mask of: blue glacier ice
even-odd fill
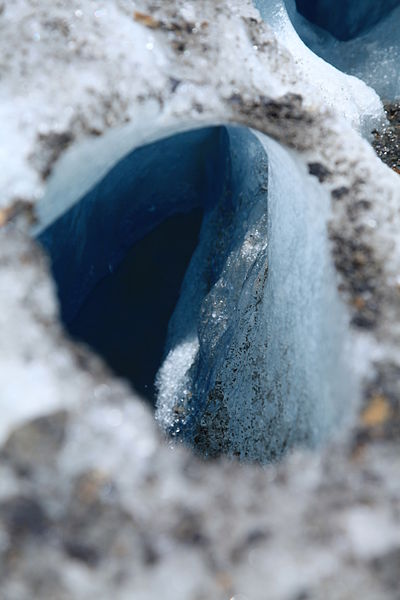
[[[115,371],[129,378],[144,395],[156,382],[156,417],[163,429],[207,457],[223,453],[247,460],[272,461],[297,444],[314,447],[332,433],[349,413],[348,398],[352,396],[353,384],[347,369],[347,317],[339,299],[329,252],[326,232],[330,199],[295,156],[264,136],[239,127],[214,127],[181,133],[138,148],[119,161],[104,177],[42,229],[37,237],[50,255],[64,323],[73,336],[86,342],[106,358]]]
[[[139,392],[154,400],[153,382],[162,357],[168,322],[178,298],[181,281],[196,243],[204,207],[213,202],[219,193],[219,163],[218,151],[219,129],[204,129],[166,139],[131,152],[114,167],[85,195],[59,216],[39,234],[39,240],[51,257],[53,275],[56,281],[63,320],[71,334],[89,344],[99,352],[117,373],[131,379]]]
[[[326,240],[326,223],[329,213],[329,202],[292,155],[270,140],[242,129],[228,128],[225,133],[227,140],[227,187],[221,201],[205,217],[198,247],[186,275],[179,302],[170,323],[166,358],[159,372],[157,382],[159,392],[157,418],[174,436],[187,442],[203,454],[213,456],[224,453],[245,459],[266,461],[278,458],[287,449],[298,444],[314,446],[323,440],[348,413],[347,399],[351,383],[346,367],[346,321],[343,309],[338,300]]]
[[[217,151],[218,130],[204,129],[162,140],[135,150],[120,161],[84,196],[39,232],[39,240],[48,251],[51,257],[53,273],[58,286],[63,320],[68,323],[72,321],[93,287],[103,278],[114,271],[124,258],[129,248],[169,217],[180,212],[185,213],[207,204],[216,192],[208,187],[218,186],[219,169]],[[215,168],[215,177],[210,176]],[[60,195],[57,189],[53,195]]]
[[[400,5],[400,0],[338,0],[334,1],[330,0],[296,0],[297,10],[312,23],[328,31],[339,40],[347,41],[354,38],[368,30],[391,12],[392,9]]]

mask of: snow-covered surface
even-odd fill
[[[329,269],[336,265],[340,295],[348,308],[352,351],[347,364],[362,382],[362,413],[342,439],[319,454],[290,454],[280,465],[262,468],[225,461],[200,462],[183,448],[168,449],[147,408],[126,385],[116,380],[94,356],[67,340],[60,327],[48,271],[24,225],[24,214],[0,230],[0,290],[2,338],[0,346],[1,408],[2,412],[0,474],[0,593],[5,600],[103,599],[246,600],[310,598],[384,600],[397,598],[400,544],[399,436],[400,372],[399,222],[400,186],[398,176],[381,163],[342,114],[356,115],[360,104],[337,103],[329,113],[309,73],[278,43],[249,2],[236,0],[107,1],[18,0],[0,4],[0,90],[1,222],[6,221],[21,201],[39,205],[55,161],[70,149],[72,161],[80,162],[79,176],[85,192],[120,156],[116,142],[108,153],[105,133],[126,127],[143,132],[121,143],[121,153],[159,132],[174,131],[227,122],[255,129],[288,149],[309,185],[317,189],[321,178],[321,201],[331,192],[332,213],[329,226],[331,257]],[[65,180],[74,190],[66,199],[47,200],[42,219],[55,202],[54,218],[80,197],[74,167],[65,167]],[[143,116],[147,108],[157,121],[146,124]],[[65,188],[54,179],[55,198]],[[148,19],[133,14],[136,10],[152,15]],[[316,81],[326,76],[318,69]]]

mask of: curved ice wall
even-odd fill
[[[174,136],[135,150],[118,163],[91,190],[45,227],[38,237],[51,256],[54,276],[58,287],[64,321],[72,333],[102,351],[88,332],[95,329],[105,345],[111,336],[106,316],[119,310],[125,300],[113,291],[132,271],[123,267],[132,248],[170,216],[201,207],[204,213],[199,242],[186,272],[177,305],[170,321],[164,356],[156,381],[158,393],[156,417],[164,429],[208,457],[224,453],[248,460],[272,461],[297,444],[314,447],[329,435],[349,412],[348,400],[355,395],[346,365],[346,315],[338,298],[327,238],[329,198],[296,157],[266,137],[239,127],[202,129]],[[164,294],[143,306],[132,296],[132,314],[119,334],[125,357],[136,359],[141,350],[138,322],[149,320],[147,339],[160,339],[159,325],[151,326],[151,312],[166,301]],[[103,304],[101,321],[90,320],[98,303]]]
[[[243,459],[271,460],[281,456],[285,450],[296,444],[315,445],[327,436],[348,412],[350,378],[346,368],[346,320],[336,294],[336,286],[327,245],[326,225],[329,214],[329,201],[292,155],[264,136],[257,137],[249,131],[229,128],[227,132],[230,186],[222,200],[206,218],[198,247],[186,276],[180,300],[170,325],[167,357],[158,375],[159,398],[158,419],[176,436],[185,440],[205,455],[232,454]]]
[[[46,224],[48,213],[47,207],[57,206],[56,218],[37,233],[40,241],[50,254],[53,274],[57,284],[63,320],[71,334],[89,344],[104,357],[116,373],[131,380],[139,392],[154,401],[153,381],[162,357],[168,321],[178,298],[181,281],[197,240],[203,209],[219,195],[220,178],[223,171],[218,154],[219,129],[204,129],[164,139],[131,152],[115,165],[81,198],[77,197],[72,203],[62,178],[56,176],[38,212]],[[98,157],[96,152],[92,159],[95,163]],[[74,179],[73,173],[65,181]],[[63,164],[60,172],[64,176]]]
[[[209,187],[218,186],[219,174],[222,170],[218,163],[218,130],[202,129],[162,140],[136,149],[121,160],[81,198],[77,197],[71,206],[65,211],[60,207],[57,218],[38,232],[39,239],[51,256],[53,273],[58,285],[63,320],[68,323],[72,321],[88,294],[99,281],[117,268],[125,256],[128,249],[171,215],[187,212],[207,204],[217,193]],[[55,184],[51,195],[57,199],[63,196],[64,189]],[[53,202],[45,197],[42,204],[51,206]]]

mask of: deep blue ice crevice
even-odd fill
[[[219,168],[217,155],[219,134],[217,129],[203,129],[167,138],[134,150],[114,166],[102,180],[39,233],[39,239],[51,257],[53,273],[58,286],[63,320],[69,324],[93,287],[108,274],[114,272],[131,247],[169,217],[178,213],[187,213],[196,208],[206,206],[215,193],[207,186],[218,186]]]
[[[129,379],[137,390],[154,402],[153,381],[162,359],[168,322],[178,298],[181,282],[196,243],[204,209],[218,200],[223,183],[224,165],[220,155],[220,129],[210,128],[180,134],[148,144],[129,153],[85,194],[63,210],[61,199],[66,189],[56,181],[53,185],[55,202],[58,202],[58,217],[38,232],[38,238],[50,256],[53,275],[57,285],[63,323],[72,335],[88,344],[107,360],[116,373]],[[47,217],[46,208],[49,201],[45,199],[42,209],[43,221]]]
[[[192,445],[203,455],[214,456],[223,453],[249,460],[275,460],[295,445],[316,446],[328,437],[348,414],[347,402],[352,384],[346,361],[346,316],[337,296],[335,281],[327,243],[326,224],[329,213],[329,201],[293,157],[271,140],[244,130],[231,128],[226,131],[229,142],[229,184],[223,198],[204,221],[199,245],[186,275],[179,302],[170,324],[166,359],[159,372],[157,383],[159,391],[157,418],[172,435]]]
[[[343,41],[347,41],[356,37],[370,29],[385,17],[389,15],[394,8],[400,5],[400,0],[306,0],[296,0],[297,11],[315,25],[328,31],[336,38]]]

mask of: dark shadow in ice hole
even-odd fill
[[[70,334],[85,341],[103,357],[116,373],[130,380],[139,392],[150,399],[154,397],[154,379],[162,359],[168,323],[177,302],[182,281],[192,254],[196,246],[202,219],[202,211],[198,208],[187,215],[176,215],[168,219],[131,248],[116,271],[102,279],[92,291],[68,327]]]
[[[169,320],[177,302],[185,272],[198,241],[204,211],[216,203],[225,189],[226,167],[226,135],[223,128],[213,127],[182,133],[139,148],[120,160],[90,191],[43,229],[37,237],[49,255],[60,303],[62,321],[70,334],[75,338],[86,343],[108,362],[115,373],[128,379],[137,391],[154,404],[154,379],[162,360]]]

